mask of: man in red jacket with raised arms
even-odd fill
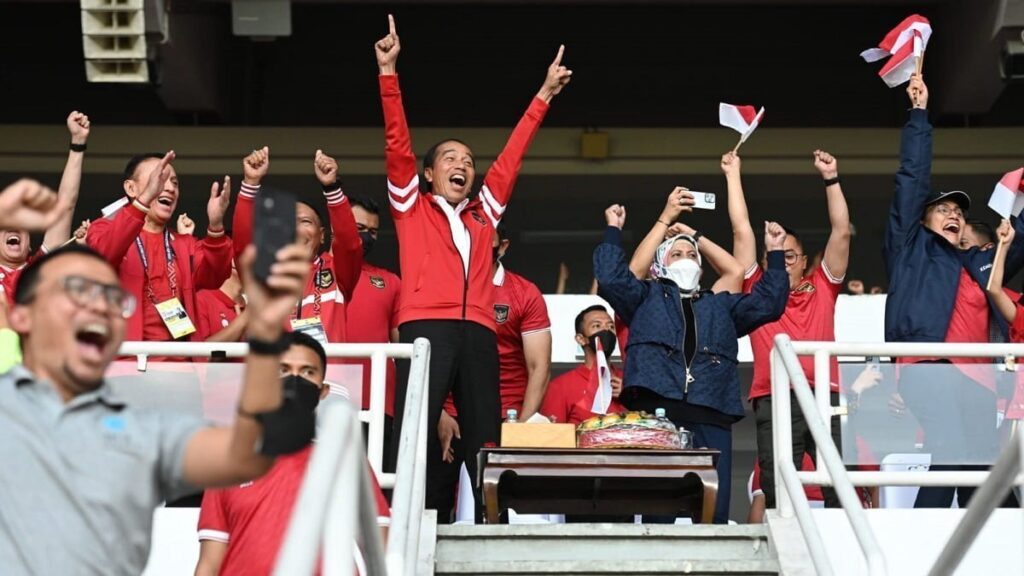
[[[432,342],[429,374],[428,443],[437,443],[437,424],[445,397],[452,392],[460,418],[465,456],[471,477],[476,475],[476,454],[483,445],[499,441],[499,365],[493,307],[493,236],[507,206],[523,158],[548,109],[550,101],[569,81],[572,73],[560,64],[564,46],[548,68],[546,80],[485,177],[479,194],[470,199],[476,169],[472,151],[463,143],[449,138],[431,147],[424,157],[423,182],[419,178],[395,69],[400,46],[393,17],[389,16],[389,34],[375,44],[385,125],[388,197],[399,241],[402,283],[399,301],[398,319],[401,342],[410,343],[423,336]],[[395,438],[400,434],[410,364],[401,362],[396,383]],[[437,478],[440,461],[430,461],[427,472],[428,495]],[[437,508],[428,500],[427,508]]]

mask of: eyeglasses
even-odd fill
[[[790,250],[784,252],[784,259],[786,264],[793,264],[797,262],[798,258],[805,256],[804,254],[799,253]]]
[[[105,284],[79,276],[66,276],[61,283],[64,291],[77,306],[86,307],[101,297],[105,300],[110,314],[119,313],[124,318],[129,318],[135,311],[137,302],[134,296],[126,292],[119,286]]]
[[[960,208],[956,207],[951,207],[947,205],[938,205],[933,208],[933,210],[943,216],[955,215],[963,220],[963,212]]]

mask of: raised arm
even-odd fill
[[[626,216],[625,207],[617,204],[609,207],[605,212],[607,226],[604,241],[595,249],[593,260],[595,279],[598,285],[598,295],[607,300],[615,311],[629,325],[632,321],[633,315],[642,303],[646,292],[646,287],[643,282],[636,278],[629,269],[621,245],[621,232]]]
[[[745,272],[755,265],[757,248],[755,235],[750,220],[741,180],[741,158],[733,152],[728,152],[721,157],[721,168],[726,177],[727,185],[727,201],[728,211],[733,232],[733,255]]]
[[[262,179],[266,177],[269,170],[269,148],[265,146],[260,149],[254,150],[242,160],[243,178],[233,218],[232,241],[236,257],[241,254],[252,241],[253,233],[253,212],[255,199],[261,187]]]
[[[895,190],[890,210],[884,243],[884,257],[888,274],[891,279],[897,257],[904,245],[909,234],[920,225],[925,202],[929,193],[932,156],[932,129],[927,114],[928,89],[920,75],[914,74],[907,89],[913,107],[908,121],[902,130],[900,153],[900,166],[895,178]]]
[[[198,431],[189,440],[184,455],[183,472],[185,481],[196,487],[217,487],[242,483],[265,473],[273,463],[272,458],[261,454],[258,450],[263,434],[263,426],[253,415],[275,411],[282,403],[282,389],[279,374],[280,354],[251,352],[247,355],[243,386],[238,402],[239,415],[231,428],[207,427]],[[285,321],[293,310],[307,283],[310,271],[306,250],[295,243],[280,250],[271,275],[263,285],[251,275],[256,252],[255,247],[248,247],[239,258],[239,265],[252,313],[248,327],[248,337],[265,343],[275,343],[280,339]]]
[[[561,64],[565,46],[560,46],[554,61],[549,65],[544,83],[513,131],[503,150],[486,173],[480,195],[484,201],[483,207],[493,225],[497,227],[508,204],[525,155],[545,116],[552,100],[571,79],[572,72]]]
[[[57,222],[48,228],[44,236],[42,246],[47,250],[53,250],[60,247],[70,238],[74,211],[79,196],[84,158],[84,149],[79,151],[70,149],[58,191],[58,196],[67,207]],[[75,146],[86,146],[90,130],[89,117],[75,110],[67,117],[67,126],[69,131],[71,144]]]
[[[352,296],[359,279],[363,262],[362,242],[359,236],[351,205],[344,194],[338,181],[338,162],[318,149],[314,159],[314,172],[321,185],[327,203],[332,239],[331,247],[334,260],[334,272],[337,278],[337,284],[342,291],[346,302],[351,302]]]
[[[629,269],[639,280],[646,277],[658,247],[666,238],[669,230],[678,218],[682,212],[691,212],[694,201],[692,194],[684,187],[677,186],[669,194],[662,212],[648,233],[635,250],[629,264]]]
[[[0,228],[7,229],[23,229],[33,232],[43,231],[54,224],[62,216],[64,208],[62,203],[58,197],[51,189],[32,179],[22,178],[0,191]]]
[[[774,222],[765,222],[765,239],[767,268],[762,276],[754,285],[749,294],[729,295],[733,300],[731,313],[737,336],[745,335],[763,324],[777,320],[783,314],[789,294],[789,281],[785,266],[783,251],[786,234],[782,226]]]
[[[998,241],[1004,245],[1002,250],[996,249],[990,276],[987,291],[994,304],[1009,324],[1013,324],[1016,317],[1016,305],[1003,289],[1003,281],[1005,276],[1007,252],[1006,248],[1010,246],[1014,240],[1016,234],[1014,228],[1007,219],[1003,219],[997,231]]]
[[[233,252],[231,242],[225,235],[224,218],[230,202],[231,190],[231,181],[229,176],[225,176],[222,185],[215,181],[212,184],[207,208],[208,222],[207,235],[198,243],[194,267],[194,285],[197,290],[218,288],[231,276],[231,261]]]
[[[837,281],[841,281],[845,277],[848,266],[851,236],[851,227],[848,206],[839,181],[837,160],[827,152],[820,150],[814,150],[814,165],[825,183],[828,209],[831,230],[824,253],[823,260],[827,274]]]
[[[401,47],[393,16],[389,15],[389,33],[375,43],[374,47],[379,70],[379,86],[385,124],[385,154],[387,175],[388,197],[392,215],[396,222],[411,213],[419,197],[419,180],[410,136],[396,70],[397,60]]]

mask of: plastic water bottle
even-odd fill
[[[506,412],[506,422],[510,423],[514,423],[518,422],[518,413],[516,409],[508,409]]]
[[[655,409],[655,415],[657,422],[658,427],[663,429],[670,430],[674,430],[675,427],[667,418],[665,409],[660,407]]]

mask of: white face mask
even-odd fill
[[[666,268],[667,278],[675,283],[684,295],[695,292],[699,287],[699,282],[702,271],[699,264],[694,260],[687,258],[680,258]]]

